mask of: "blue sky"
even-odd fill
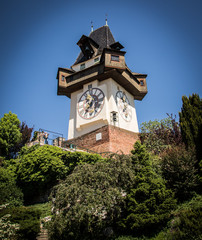
[[[184,95],[188,96],[195,92],[202,96],[201,72],[202,66],[202,0],[127,0],[123,1],[113,0],[94,1],[90,0],[83,1],[55,0],[0,0],[0,117],[10,111],[17,114],[19,119],[26,122],[30,127],[34,126],[34,130],[41,128],[62,133],[67,137],[70,106],[70,99],[64,96],[57,96],[57,83],[56,76],[58,67],[69,67],[73,64],[79,53],[79,48],[76,44],[82,34],[89,35],[92,20],[95,29],[105,25],[105,14],[108,13],[108,24],[115,40],[120,42],[125,48],[126,54],[126,63],[132,71],[147,74],[148,93],[142,101],[136,103],[137,114],[139,125],[146,121],[165,118],[167,113],[178,115],[182,105],[181,97]]]

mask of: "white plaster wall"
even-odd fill
[[[100,56],[101,55],[97,56],[94,58],[86,61],[78,64],[76,65],[74,65],[73,64],[72,69],[77,72],[80,71],[80,65],[84,64],[85,62],[85,69],[91,67],[93,65],[98,64],[100,60]],[[97,58],[99,58],[99,59],[97,62],[93,62],[95,61],[93,60]]]
[[[137,119],[136,110],[135,108],[134,97],[129,93],[122,87],[112,79],[109,79],[107,85],[108,83],[109,105],[109,114],[110,116],[110,112],[114,111],[118,113],[118,122],[116,126],[134,132],[139,132],[138,124]],[[115,98],[117,91],[124,91],[130,103],[131,108],[132,112],[132,117],[131,121],[125,121],[119,112],[115,99]],[[111,122],[110,122],[111,125],[115,124]],[[111,120],[109,117],[109,121]]]
[[[115,126],[134,132],[139,132],[137,119],[135,106],[134,101],[134,97],[112,79],[111,78],[100,82],[96,80],[92,82],[84,85],[82,90],[72,93],[71,98],[71,107],[69,123],[68,135],[68,139],[71,139],[92,131],[105,125],[109,124],[114,125],[111,121],[111,112],[114,111],[118,113],[118,121]],[[88,84],[92,84],[92,88],[100,88],[104,92],[105,96],[104,105],[100,113],[95,117],[91,119],[85,119],[79,116],[77,109],[77,104],[81,96],[88,88]],[[116,104],[115,98],[117,91],[124,91],[130,103],[132,112],[132,118],[130,122],[125,121],[120,114]]]

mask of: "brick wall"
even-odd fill
[[[130,152],[133,148],[134,143],[138,140],[139,140],[139,133],[136,133],[119,128],[117,127],[111,126],[109,127],[110,145],[110,150],[113,152],[128,154],[130,153]]]
[[[64,142],[63,141],[63,146],[67,148],[70,144],[74,144],[78,146],[77,147],[88,149],[99,153],[105,152],[109,152],[129,154],[130,152],[133,148],[134,143],[139,139],[139,134],[128,131],[114,126],[108,125],[107,125],[89,133],[83,135],[77,138],[71,139]],[[100,135],[102,137],[99,139]],[[96,137],[97,135],[97,139],[96,141]]]

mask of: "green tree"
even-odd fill
[[[160,234],[153,240],[165,240],[163,239],[172,240],[201,240],[202,238],[202,223],[201,225],[202,219],[202,196],[198,195],[197,195],[190,201],[180,205],[179,206],[172,214],[172,219],[168,224],[167,230],[165,231],[160,232]]]
[[[196,167],[195,169],[196,163],[196,159],[195,152],[190,150],[186,150],[185,146],[183,145],[179,145],[181,146],[173,146],[173,147],[166,150],[162,155],[161,167],[163,176],[166,180],[166,184],[168,188],[175,192],[175,196],[179,199],[177,200],[184,201],[192,197],[194,192],[195,191],[198,184],[197,171]]]
[[[10,112],[8,114],[4,114],[4,117],[0,119],[0,154],[1,156],[5,156],[7,158],[11,158],[13,154],[15,145],[19,143],[21,139],[22,135],[20,131],[20,121],[17,117],[17,115]]]
[[[4,204],[8,204],[9,206],[10,207],[19,206],[23,204],[23,196],[22,192],[16,185],[15,179],[14,178],[12,174],[6,169],[2,167],[0,167],[0,205]]]
[[[30,148],[24,147],[21,151],[25,154],[20,154],[17,164],[16,171],[17,179],[17,183],[23,191],[25,200],[26,203],[31,201],[39,201],[36,199],[40,199],[41,195],[41,201],[47,201],[49,192],[51,187],[56,184],[59,180],[64,178],[68,172],[68,168],[61,159],[64,152],[63,150],[57,147],[46,145],[42,146],[34,146]]]
[[[17,154],[21,149],[24,146],[28,143],[30,142],[31,136],[33,129],[34,128],[29,128],[25,122],[22,122],[20,125],[20,131],[22,135],[21,139],[16,145],[15,143],[14,150],[14,154],[17,155]]]
[[[135,181],[133,186],[127,196],[127,204],[125,216],[124,220],[120,222],[121,227],[127,231],[131,231],[132,234],[136,235],[144,233],[145,236],[151,233],[159,227],[161,227],[168,219],[170,215],[170,211],[175,208],[176,202],[174,199],[172,191],[166,189],[165,181],[153,170],[152,165],[152,161],[149,154],[145,151],[145,146],[140,144],[140,142],[136,142],[132,151],[132,159],[134,166],[135,170]]]
[[[67,177],[65,181],[60,183],[53,192],[54,214],[50,231],[51,239],[63,240],[68,239],[102,239],[107,237],[111,237],[115,229],[114,227],[121,214],[125,199],[126,194],[134,179],[134,172],[132,169],[132,165],[130,157],[117,155],[115,159],[111,159],[106,162],[98,162],[94,164],[83,164],[76,167],[72,174]]]
[[[15,160],[16,164],[10,164],[9,169],[14,171],[17,177],[17,181],[18,185],[22,188],[25,198],[25,202],[43,201],[47,201],[50,190],[53,186],[57,184],[59,180],[63,179],[69,174],[70,174],[77,165],[85,163],[94,163],[102,159],[100,155],[96,154],[83,153],[79,152],[72,152],[64,151],[60,148],[55,146],[46,145],[42,146],[36,145],[35,146],[29,147],[26,146],[21,149],[18,159]]]
[[[145,146],[147,150],[148,151],[155,154],[159,154],[167,148],[168,146],[173,145],[177,145],[181,143],[181,135],[180,128],[178,123],[172,115],[170,115],[166,118],[159,121],[157,120],[153,121],[145,122],[141,124],[141,136],[140,134],[141,141]]]
[[[35,209],[32,207],[26,207],[22,206],[24,207],[17,207],[9,210],[9,214],[11,215],[10,220],[11,222],[19,225],[19,228],[16,233],[17,235],[17,240],[35,240],[37,236],[40,231],[40,216],[41,214],[40,210]]]
[[[199,96],[198,94],[191,94],[193,95],[188,97],[184,96],[182,98],[182,102],[183,102],[181,110],[181,112],[179,112],[180,124],[183,142],[184,142],[187,148],[191,147],[195,147],[198,161],[202,160],[202,108],[202,100]]]

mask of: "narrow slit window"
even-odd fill
[[[142,80],[140,80],[140,85],[143,86],[144,86],[144,81]]]
[[[65,79],[65,76],[63,74],[62,76],[62,81],[66,80]]]

